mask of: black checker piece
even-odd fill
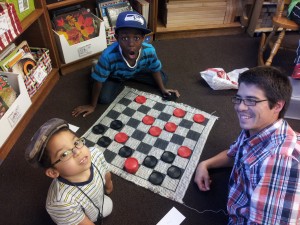
[[[102,136],[97,142],[98,145],[105,148],[110,145],[110,143],[113,141],[108,137],[106,136]]]
[[[111,122],[110,127],[111,128],[115,130],[119,130],[123,127],[123,123],[119,120],[115,120]]]
[[[156,165],[158,161],[159,160],[155,157],[150,155],[146,157],[145,158],[143,162],[143,165],[149,168],[154,168]]]
[[[168,168],[167,173],[167,175],[174,179],[176,179],[180,178],[181,174],[181,169],[179,167],[175,166],[172,165],[172,166]]]
[[[162,154],[161,159],[161,160],[167,163],[172,163],[174,160],[176,156],[176,155],[169,151],[166,151]]]
[[[118,154],[122,157],[127,158],[131,156],[133,152],[133,151],[130,147],[126,146],[122,146],[119,150]]]
[[[156,171],[154,171],[149,177],[148,179],[150,183],[151,182],[154,185],[161,185],[164,179],[164,175],[163,174]]]
[[[96,125],[92,128],[92,132],[97,135],[102,134],[104,133],[106,129],[105,126],[104,126],[100,124],[97,124],[99,125]]]

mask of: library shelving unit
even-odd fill
[[[27,17],[21,22],[23,32],[15,39],[15,43],[17,44],[21,43],[22,40],[26,40],[31,47],[48,48],[52,64],[52,70],[42,85],[39,89],[31,99],[32,103],[30,107],[21,120],[14,129],[8,138],[2,146],[0,152],[0,164],[6,157],[30,121],[34,116],[36,112],[40,107],[59,79],[59,72],[58,53],[55,44],[51,35],[51,25],[48,16],[46,12],[46,6],[43,0],[35,0],[35,10]]]
[[[244,31],[239,19],[241,15],[242,5],[243,0],[210,0],[212,1],[204,0],[153,0],[150,4],[150,20],[149,27],[155,34],[154,40],[191,37],[208,36],[223,35],[240,33]]]

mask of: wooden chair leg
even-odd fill
[[[278,26],[273,26],[273,30],[272,31],[268,36],[266,39],[266,35],[264,32],[262,35],[259,47],[258,61],[258,65],[265,65],[264,59],[263,58],[264,52],[268,46],[269,44],[269,43],[273,37],[276,33],[279,28]]]
[[[266,65],[269,66],[271,65],[274,57],[277,53],[280,46],[285,35],[285,29],[283,29],[280,33],[271,51],[269,58],[267,60]]]
[[[264,49],[263,49],[266,39],[266,35],[267,34],[263,33],[260,41],[259,49],[258,54],[259,52],[258,57],[258,65],[260,66],[264,65],[264,61],[263,56]]]

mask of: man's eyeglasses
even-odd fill
[[[261,100],[257,100],[249,98],[243,99],[239,97],[235,96],[233,96],[231,100],[232,102],[232,103],[236,104],[240,104],[243,100],[243,103],[247,106],[254,106],[258,103],[265,101],[269,101],[267,99]]]
[[[62,161],[66,161],[70,159],[73,155],[74,154],[78,153],[77,152],[76,150],[81,149],[85,144],[85,139],[83,138],[79,138],[79,139],[75,141],[74,146],[75,147],[69,150],[67,150],[60,155],[58,160],[54,162],[51,166],[53,166]]]

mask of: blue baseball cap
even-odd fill
[[[146,21],[144,17],[138,13],[134,11],[124,11],[126,12],[121,12],[118,16],[116,23],[116,26],[115,31],[119,30],[121,28],[133,28],[141,30],[144,34],[148,34],[151,33],[151,30],[147,29],[147,25]]]

